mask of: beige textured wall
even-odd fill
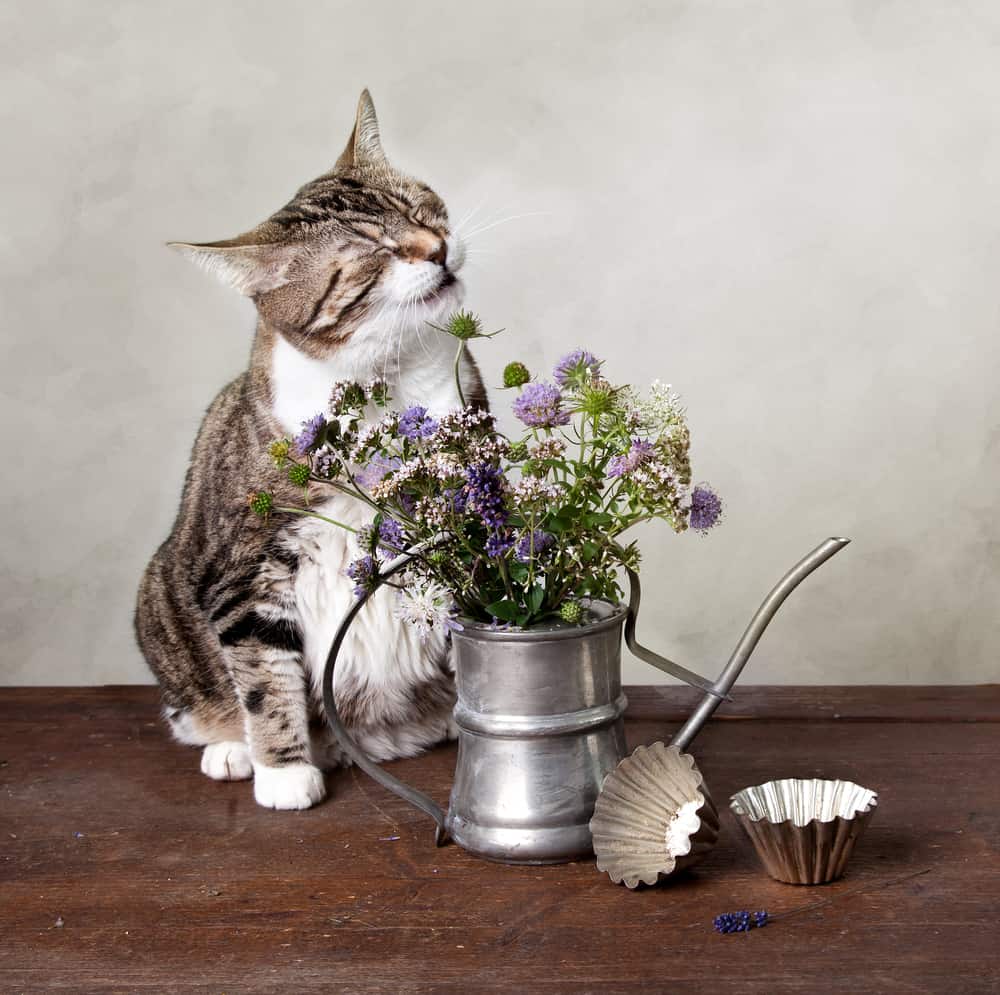
[[[604,354],[614,377],[673,381],[689,404],[698,477],[711,480],[727,499],[726,525],[706,539],[646,528],[644,641],[695,667],[716,670],[769,584],[820,538],[839,533],[856,541],[793,596],[764,639],[747,677],[759,683],[957,682],[996,679],[1000,632],[996,496],[1000,479],[997,391],[1000,242],[1000,7],[990,2],[575,3],[302,3],[166,2],[6,3],[0,6],[2,409],[0,683],[142,682],[149,679],[130,632],[136,578],[172,519],[190,440],[212,394],[245,363],[253,321],[249,305],[162,247],[164,240],[225,238],[255,223],[331,162],[345,139],[359,88],[372,87],[390,155],[437,187],[458,215],[479,204],[482,219],[526,215],[480,236],[468,271],[469,303],[509,333],[478,351],[492,380],[511,354],[540,369],[576,343]],[[630,680],[656,677],[632,660]]]

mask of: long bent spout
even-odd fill
[[[762,634],[785,599],[808,575],[846,546],[851,540],[846,538],[829,538],[815,548],[788,571],[766,597],[748,625],[721,674],[711,690],[707,692],[699,705],[670,742],[682,750],[686,749],[703,725],[730,691],[757,645]]]

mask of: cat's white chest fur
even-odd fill
[[[414,689],[440,678],[439,662],[445,655],[444,635],[434,634],[422,643],[413,627],[396,618],[393,608],[397,592],[388,587],[377,592],[356,617],[339,655],[335,680],[338,697],[359,694],[371,699],[372,725],[394,726],[412,709]],[[299,556],[294,596],[304,638],[304,663],[308,678],[317,693],[336,628],[354,601],[353,582],[344,574],[349,563],[361,554],[350,533],[318,519],[302,518],[290,527]],[[291,437],[299,432],[302,422],[327,411],[333,383],[345,379],[365,380],[383,373],[375,358],[347,345],[332,358],[318,361],[305,355],[280,337],[273,352],[272,381],[273,415]],[[418,403],[438,415],[459,405],[451,367],[451,343],[437,343],[433,351],[423,345],[403,351],[387,379],[394,409]],[[357,529],[371,523],[372,508],[350,495],[340,493],[313,510]],[[413,753],[427,745],[425,730],[409,744],[401,742],[398,728],[391,737],[377,731],[361,738],[363,749],[376,758]],[[442,727],[438,739],[448,731]]]
[[[381,355],[367,340],[357,345],[348,343],[332,357],[320,360],[307,356],[280,335],[274,345],[271,368],[272,410],[279,423],[292,436],[298,434],[304,421],[327,412],[332,388],[336,381],[350,379],[362,381],[381,375],[389,382],[393,408],[401,409],[413,404],[421,404],[433,413],[440,414],[460,405],[450,363],[454,354],[453,341],[434,331],[435,339],[417,339],[404,348],[392,350],[383,345]]]

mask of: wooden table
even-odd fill
[[[216,784],[199,774],[197,752],[170,742],[159,720],[153,688],[0,689],[0,991],[141,991],[508,992],[980,992],[1000,990],[1000,687],[743,688],[703,731],[693,749],[723,814],[719,846],[697,870],[667,886],[635,892],[614,885],[589,862],[539,868],[502,866],[478,860],[455,846],[434,849],[431,822],[356,772],[343,769],[330,776],[331,799],[311,812],[278,814],[256,807],[248,783]],[[726,807],[732,791],[779,776],[848,777],[880,791],[879,809],[841,882],[812,889],[777,884],[766,877]],[[631,746],[664,738],[686,714],[694,697],[685,689],[632,688],[628,732]],[[447,747],[393,768],[445,800],[455,749]],[[711,926],[716,913],[744,908],[769,910],[774,922],[747,935],[718,935]]]

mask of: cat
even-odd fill
[[[294,437],[308,418],[327,410],[332,385],[339,380],[387,379],[395,408],[417,403],[439,413],[460,406],[453,372],[454,340],[431,329],[461,304],[464,243],[451,231],[445,204],[429,187],[392,168],[384,154],[371,95],[364,90],[347,146],[331,171],[302,187],[286,206],[243,236],[212,243],[169,243],[253,300],[259,315],[248,368],[214,398],[197,435],[174,529],[152,558],[140,584],[134,621],[140,646],[160,685],[165,719],[179,742],[202,747],[201,771],[216,780],[252,779],[257,803],[275,809],[307,809],[326,795],[322,770],[342,759],[326,736],[319,684],[334,630],[354,596],[344,569],[358,553],[346,532],[317,519],[277,515],[265,524],[248,509],[248,492],[272,490],[276,505],[301,503],[302,489],[290,484],[266,453],[270,440]],[[338,659],[334,690],[339,712],[363,749],[376,760],[410,756],[456,733],[450,715],[455,696],[448,644],[441,634],[422,640],[393,614],[394,590],[383,589],[361,610]],[[363,503],[321,484],[309,486],[313,509],[358,528],[373,517]],[[466,357],[460,372],[466,402],[486,408],[486,392],[476,362]]]

